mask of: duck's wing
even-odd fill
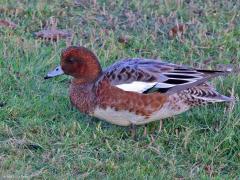
[[[163,62],[159,60],[145,59],[126,59],[112,65],[104,71],[102,78],[106,78],[110,81],[111,85],[115,86],[123,90],[128,91],[136,92],[145,94],[157,92],[162,93],[168,94],[172,94],[198,85],[203,83],[211,78],[229,73],[230,72],[225,71],[209,70],[203,70],[191,68],[184,66]]]

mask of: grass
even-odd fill
[[[32,1],[28,0],[14,1],[0,0],[0,18],[10,20],[17,24],[17,28],[13,30],[6,28],[0,28],[0,176],[7,178],[50,178],[111,179],[210,179],[236,179],[240,177],[240,103],[236,100],[235,107],[224,104],[210,105],[206,107],[197,108],[165,121],[162,131],[158,132],[159,122],[151,123],[148,127],[149,135],[145,138],[141,138],[142,128],[138,128],[139,141],[133,141],[127,129],[109,124],[82,114],[75,109],[71,110],[68,95],[69,77],[61,77],[48,81],[42,80],[46,73],[59,64],[59,56],[61,49],[66,47],[65,40],[52,42],[36,39],[32,33],[41,30],[51,16],[58,18],[58,29],[70,29],[74,34],[72,44],[76,45],[80,44],[94,50],[104,67],[121,58],[131,57],[161,58],[175,63],[202,66],[206,68],[217,67],[218,64],[231,64],[235,67],[239,66],[240,31],[239,2],[223,0],[217,1],[175,1],[159,0],[153,1],[141,0],[126,1],[122,0],[114,1],[69,1]],[[213,83],[217,85],[218,90],[224,94],[229,95],[234,91],[234,96],[238,99],[240,91],[240,75],[236,73],[225,78],[217,78]],[[168,34],[170,29],[177,23],[188,24],[188,29],[183,35],[170,38]],[[127,43],[118,43],[118,37],[129,38]]]

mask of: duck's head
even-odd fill
[[[102,70],[97,58],[93,52],[84,47],[71,46],[62,51],[61,56],[61,61],[60,66],[57,66],[53,71],[49,72],[45,78],[46,79],[58,76],[64,74],[74,77],[75,81],[82,82],[89,82],[94,80],[100,75]]]

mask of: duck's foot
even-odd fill
[[[131,124],[130,127],[131,137],[134,139],[132,140],[137,140],[136,133],[136,125],[135,124]]]

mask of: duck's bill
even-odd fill
[[[53,78],[54,77],[64,74],[63,70],[62,70],[61,66],[57,66],[54,70],[49,72],[44,78],[45,79]]]

